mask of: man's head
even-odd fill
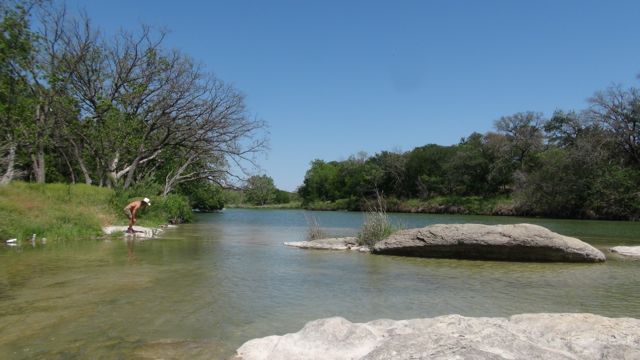
[[[142,201],[146,206],[150,206],[151,205],[150,203],[150,199],[145,197]]]

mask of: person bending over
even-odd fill
[[[124,211],[127,216],[129,220],[129,226],[126,232],[129,233],[134,233],[133,225],[135,225],[137,217],[137,213],[140,209],[151,205],[149,199],[145,197],[143,200],[134,201],[128,204],[124,209]]]

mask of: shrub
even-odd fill
[[[320,226],[318,219],[314,216],[305,214],[305,217],[308,225],[307,232],[307,240],[311,241],[319,239],[326,238],[327,236],[324,230]]]
[[[392,224],[387,213],[384,199],[378,195],[377,200],[377,204],[370,206],[368,211],[365,214],[365,219],[361,230],[357,236],[359,245],[373,246],[376,243],[386,238],[394,232],[400,229]]]

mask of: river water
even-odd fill
[[[380,318],[400,319],[455,314],[471,316],[507,316],[519,313],[544,312],[586,312],[615,317],[627,316],[640,318],[640,262],[611,254],[606,248],[616,245],[640,245],[640,223],[416,214],[392,214],[393,221],[405,227],[419,227],[437,223],[535,223],[565,235],[575,236],[605,251],[609,261],[601,264],[525,263],[406,258],[357,253],[303,250],[282,245],[285,241],[304,240],[307,228],[305,215],[313,215],[330,235],[354,235],[362,223],[363,214],[346,212],[309,212],[298,210],[253,210],[229,209],[219,213],[197,214],[195,223],[168,230],[158,239],[137,242],[82,240],[9,248],[0,246],[0,358],[12,359],[159,358],[227,358],[245,341],[252,338],[297,331],[309,320],[340,315],[352,321],[364,322]]]

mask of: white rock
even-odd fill
[[[131,234],[126,232],[129,226],[108,226],[103,228],[103,233],[107,234],[107,235],[116,233],[120,233],[124,236],[128,237],[143,238],[151,238],[163,231],[158,228],[151,228],[136,226],[133,227],[136,232]]]
[[[633,257],[640,257],[640,246],[617,246],[610,249],[613,252],[623,255]]]
[[[367,247],[358,245],[357,238],[353,237],[343,237],[341,238],[331,238],[321,239],[309,241],[289,242],[285,242],[284,245],[306,249],[329,250],[353,250],[363,252],[368,252],[371,250]]]
[[[248,341],[237,350],[235,359],[248,360],[269,359],[273,360],[352,359],[569,359],[640,359],[640,320],[629,318],[610,318],[589,314],[525,314],[504,318],[475,318],[452,315],[431,318],[396,321],[388,320],[379,320],[366,323],[352,323],[340,317],[329,318],[309,322],[301,331],[281,336],[272,336]]]

